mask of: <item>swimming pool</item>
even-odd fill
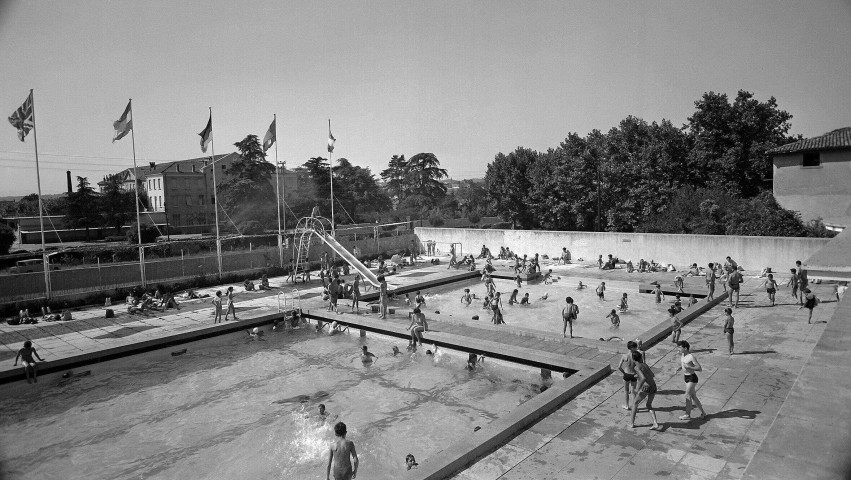
[[[231,335],[79,369],[93,371],[90,376],[63,378],[59,374],[43,376],[36,387],[20,383],[4,386],[1,396],[5,410],[0,422],[0,478],[66,479],[71,478],[323,478],[326,467],[328,442],[333,438],[332,423],[344,420],[361,459],[359,478],[397,479],[405,471],[404,456],[411,452],[421,461],[535,395],[539,371],[487,360],[483,369],[472,373],[465,370],[466,355],[440,349],[435,357],[424,354],[391,356],[392,345],[404,346],[404,342],[374,335],[341,334],[330,337],[305,328],[283,333],[266,331],[265,341],[248,341],[245,336]],[[358,357],[362,343],[380,357],[373,365],[364,365]],[[323,424],[316,415],[318,403],[325,403],[331,418]],[[184,355],[171,356],[172,350],[189,349]]]
[[[530,301],[528,305],[508,305],[511,294],[517,287],[514,281],[505,279],[494,279],[496,290],[501,293],[503,308],[502,312],[507,328],[516,327],[526,328],[561,336],[563,325],[561,313],[566,304],[565,297],[571,297],[580,310],[578,319],[574,324],[574,336],[591,339],[618,337],[626,341],[634,338],[667,318],[666,311],[672,298],[657,304],[652,294],[638,294],[638,283],[586,277],[581,276],[581,271],[558,275],[552,285],[545,285],[543,281],[523,282],[518,291],[518,301],[528,292]],[[487,290],[479,278],[421,290],[426,299],[425,312],[429,318],[459,321],[472,324],[491,322],[492,311],[481,308]],[[629,309],[624,313],[618,311],[621,326],[613,328],[611,321],[606,317],[613,309],[617,310],[623,293],[627,293]],[[465,287],[478,298],[468,307],[460,301]],[[607,283],[603,301],[598,297],[595,290],[602,280]],[[405,311],[404,297],[391,301],[390,305]],[[580,281],[587,287],[577,289]],[[411,292],[410,299],[414,300],[415,294]],[[508,272],[503,269],[498,270],[502,273]]]

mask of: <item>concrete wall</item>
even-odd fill
[[[483,244],[488,246],[495,255],[503,245],[519,254],[559,256],[562,248],[566,246],[574,262],[579,258],[589,261],[596,260],[598,256],[612,254],[624,260],[630,259],[635,262],[642,258],[663,263],[671,263],[678,267],[690,265],[695,262],[702,266],[712,262],[722,261],[729,255],[747,270],[760,270],[767,266],[781,272],[793,267],[796,260],[804,260],[827,244],[830,239],[806,238],[687,235],[632,233],[615,233],[460,229],[419,227],[414,230],[421,242],[432,240],[443,243],[460,242],[464,253],[478,254]]]
[[[773,191],[775,197],[784,208],[800,212],[805,221],[818,217],[825,218],[846,217],[851,216],[851,150],[820,151],[820,165],[815,167],[802,167],[803,153],[777,156],[773,159],[774,166]]]

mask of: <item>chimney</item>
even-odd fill
[[[179,174],[181,170],[180,169],[180,164],[176,164],[176,170]]]
[[[72,186],[72,182],[71,173],[69,169],[66,173],[67,187],[67,191],[69,194],[73,192]]]
[[[156,163],[154,162],[149,162],[149,166],[151,170],[154,170],[156,167]]]

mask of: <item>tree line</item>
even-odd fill
[[[831,236],[820,220],[803,223],[797,213],[783,209],[771,193],[772,160],[766,151],[800,139],[789,134],[791,114],[779,108],[775,98],[760,103],[750,92],[741,90],[732,101],[723,93],[708,92],[695,102],[695,111],[680,128],[668,120],[649,122],[630,115],[606,133],[596,129],[584,136],[572,132],[557,146],[542,153],[522,146],[507,154],[499,153],[488,166],[485,178],[486,191],[500,215],[522,229],[785,236]]]

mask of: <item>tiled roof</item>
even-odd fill
[[[830,132],[821,136],[802,140],[788,144],[770,150],[766,153],[773,155],[788,154],[805,151],[813,151],[843,149],[851,149],[851,127],[845,127]]]

